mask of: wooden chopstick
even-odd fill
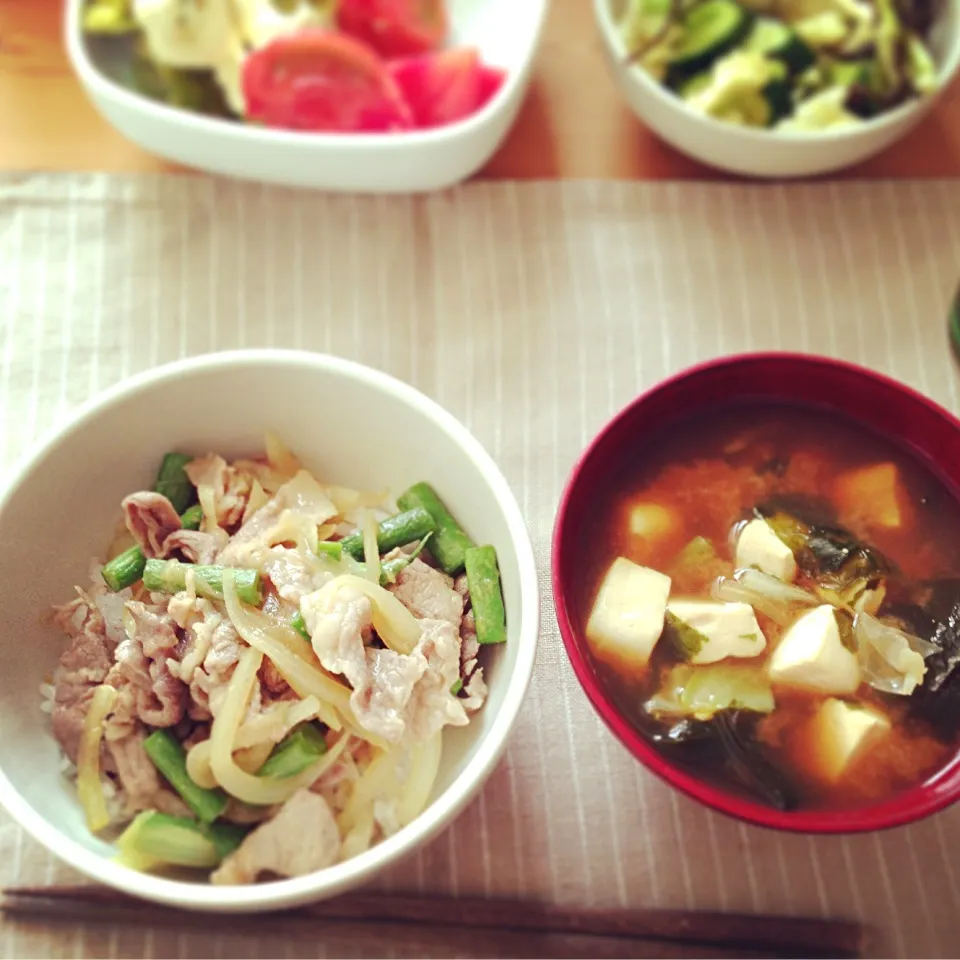
[[[338,935],[353,927],[369,938],[375,926],[377,936],[403,945],[413,933],[419,940],[418,951],[426,952],[430,943],[442,951],[453,943],[475,956],[714,957],[862,957],[868,948],[868,929],[848,920],[673,910],[614,910],[566,908],[541,902],[497,899],[355,894],[279,913],[250,915],[214,915],[180,911],[131,898],[107,888],[79,885],[4,889],[0,906],[8,915],[34,915],[52,921],[195,927],[204,931],[264,933],[276,923],[287,934],[317,936],[322,926],[336,926]]]

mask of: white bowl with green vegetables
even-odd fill
[[[496,465],[464,426],[416,390],[378,371],[332,357],[296,351],[252,350],[187,359],[135,377],[95,399],[38,446],[0,497],[0,579],[4,583],[5,669],[0,680],[0,800],[27,831],[65,861],[97,881],[151,900],[197,910],[250,911],[278,908],[343,893],[419,847],[453,820],[484,782],[501,755],[531,678],[538,633],[539,599],[533,552],[517,503]]]
[[[960,67],[960,0],[594,0],[595,13],[615,80],[637,116],[668,143],[700,161],[729,172],[768,178],[808,176],[832,172],[869,158],[901,138],[924,117]]]

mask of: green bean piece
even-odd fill
[[[174,507],[178,514],[182,514],[193,502],[196,498],[196,490],[185,471],[185,466],[192,461],[192,457],[181,453],[172,452],[165,454],[154,486],[154,491],[166,497]]]
[[[154,810],[140,812],[117,840],[121,861],[135,868],[144,870],[169,865],[199,868],[212,868],[218,866],[224,858],[236,850],[248,832],[247,829],[231,824],[203,824],[187,818],[164,814]]]
[[[327,747],[324,737],[320,730],[312,723],[306,723],[292,730],[284,739],[279,742],[258,772],[257,776],[283,779],[298,775],[309,767],[321,756],[326,753]]]
[[[183,529],[190,530],[199,530],[203,517],[203,512],[202,507],[198,504],[194,504],[181,514],[181,525]]]
[[[429,484],[422,482],[411,487],[398,498],[398,504],[405,512],[419,507],[427,511],[433,519],[436,529],[429,549],[442,569],[449,575],[457,575],[464,567],[464,555],[466,550],[474,546],[473,542],[450,513]]]
[[[385,519],[378,525],[377,538],[379,553],[384,554],[394,549],[422,539],[435,530],[437,526],[429,512],[421,508],[413,508]],[[357,560],[364,560],[363,531],[357,531],[339,541],[342,550]]]
[[[228,799],[224,791],[201,788],[189,776],[186,766],[186,753],[182,745],[166,730],[156,730],[143,741],[144,750],[157,769],[190,808],[203,823],[211,823],[223,813],[227,805]]]
[[[263,602],[261,579],[258,571],[254,569],[230,568],[213,565],[199,565],[184,563],[174,559],[165,560],[149,559],[145,564],[143,575],[144,586],[151,592],[173,594],[185,590],[188,571],[192,572],[194,588],[198,596],[213,600],[223,600],[223,578],[225,570],[232,570],[238,599],[247,604],[257,606]]]
[[[477,640],[481,644],[494,644],[506,642],[506,633],[505,612],[496,552],[491,545],[469,548],[465,553],[465,561],[467,584],[476,625]]]
[[[103,566],[101,573],[104,580],[110,590],[116,592],[132,585],[141,579],[146,561],[144,554],[139,547],[134,546],[115,557]]]
[[[341,541],[320,541],[317,545],[317,555],[325,557],[337,561],[342,560],[343,549]]]
[[[291,619],[290,625],[294,630],[306,640],[310,642],[311,638],[302,615],[298,610]]]
[[[458,680],[451,686],[450,691],[451,695],[457,696],[461,691],[463,687],[463,678],[458,678]]]

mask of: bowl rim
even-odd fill
[[[610,0],[593,0],[595,18],[604,43],[617,71],[629,82],[643,89],[646,93],[677,114],[684,115],[716,132],[723,132],[746,146],[776,143],[802,144],[842,143],[859,138],[867,133],[895,126],[908,117],[931,106],[952,82],[960,69],[960,0],[945,0],[957,10],[958,24],[951,37],[942,63],[938,64],[938,87],[925,97],[905,101],[892,110],[869,119],[858,125],[810,131],[781,130],[749,127],[728,123],[711,116],[695,112],[681,99],[667,90],[638,64],[625,65],[627,50],[613,20]]]
[[[960,801],[960,750],[932,776],[939,777],[950,771],[954,778],[949,790],[932,789],[929,780],[904,792],[911,802],[880,808],[876,806],[841,810],[815,810],[781,811],[738,796],[680,768],[658,751],[633,725],[608,694],[577,639],[582,633],[569,603],[569,593],[562,579],[564,530],[573,521],[571,504],[584,470],[611,433],[623,427],[654,395],[679,387],[703,375],[720,369],[774,362],[803,363],[844,374],[862,377],[925,407],[955,431],[960,442],[960,419],[925,395],[884,373],[837,358],[793,351],[758,351],[726,355],[693,364],[660,380],[628,402],[600,428],[577,459],[562,490],[552,535],[551,554],[551,582],[554,606],[561,638],[573,671],[592,706],[607,727],[635,759],[671,787],[714,810],[751,825],[792,833],[815,834],[850,834],[889,829],[917,822]]]
[[[63,29],[65,45],[71,65],[85,87],[95,94],[111,100],[129,110],[138,112],[156,123],[180,124],[187,132],[213,134],[223,137],[228,144],[244,145],[253,142],[277,147],[346,149],[369,152],[391,147],[401,149],[428,147],[469,136],[486,126],[520,95],[530,73],[543,33],[550,0],[523,0],[528,4],[539,4],[527,47],[521,61],[513,68],[506,70],[506,79],[497,92],[480,110],[459,121],[435,129],[362,134],[297,131],[249,125],[237,120],[211,116],[158,102],[115,81],[102,72],[89,55],[81,23],[81,12],[85,0],[67,0],[64,11]]]
[[[0,491],[0,516],[34,469],[67,437],[97,418],[104,410],[116,408],[133,396],[167,382],[226,368],[262,367],[307,369],[319,375],[330,373],[347,376],[412,408],[455,442],[492,489],[506,520],[518,562],[520,606],[516,665],[508,678],[504,701],[462,774],[409,825],[357,857],[305,876],[246,886],[218,886],[168,879],[134,871],[87,849],[34,810],[0,767],[0,803],[32,837],[65,862],[93,879],[126,893],[163,904],[199,911],[224,912],[260,911],[288,907],[336,895],[361,884],[414,851],[451,824],[487,781],[503,754],[525,698],[534,670],[540,624],[539,583],[532,543],[517,500],[499,467],[470,431],[438,403],[409,384],[375,368],[328,354],[282,348],[246,348],[180,359],[140,372],[93,396],[65,420],[56,424],[18,460]]]

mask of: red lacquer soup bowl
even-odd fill
[[[837,412],[872,429],[932,472],[955,497],[960,497],[960,421],[926,397],[883,375],[841,361],[801,354],[767,353],[732,356],[704,363],[665,380],[630,403],[604,427],[587,448],[576,465],[563,492],[553,534],[552,579],[555,608],[565,648],[584,691],[607,726],[641,763],[674,787],[710,807],[744,821],[771,828],[812,833],[858,832],[899,826],[923,818],[960,799],[960,753],[921,784],[866,807],[834,810],[816,809],[782,811],[735,794],[675,764],[642,735],[615,702],[596,670],[581,627],[582,557],[596,498],[608,487],[610,476],[671,421],[685,420],[743,400],[795,405]]]

